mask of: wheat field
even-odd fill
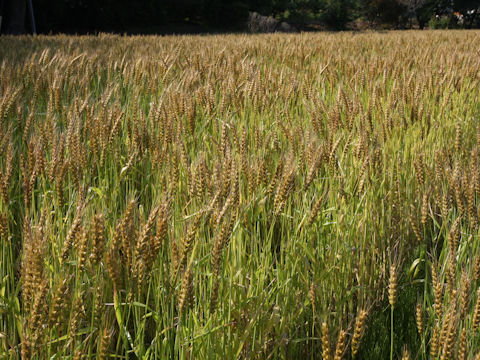
[[[111,35],[76,37],[62,36],[0,37],[0,358],[19,359],[480,359],[480,96],[480,31],[410,31],[406,32],[126,37]]]

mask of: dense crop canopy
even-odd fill
[[[109,358],[115,354],[129,358],[233,359],[240,358],[369,358],[473,358],[480,349],[478,330],[480,322],[480,276],[479,227],[480,165],[479,32],[415,32],[181,37],[1,37],[0,47],[0,354],[17,358]]]

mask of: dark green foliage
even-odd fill
[[[341,30],[345,29],[347,24],[350,19],[351,10],[352,8],[353,2],[348,0],[326,0],[324,5],[321,20],[330,28],[337,30]]]
[[[368,4],[365,8],[365,15],[369,22],[373,24],[377,23],[398,26],[402,15],[405,10],[403,6],[399,4],[396,0],[370,0],[365,2]]]
[[[412,12],[399,0],[214,0],[144,0],[140,1],[112,0],[95,1],[91,0],[71,0],[59,1],[35,0],[34,4],[38,33],[95,33],[99,32],[142,33],[186,33],[236,31],[244,31],[249,12],[256,12],[265,16],[272,16],[278,20],[290,22],[301,29],[324,28],[334,30],[349,29],[351,21],[361,20],[374,28],[400,28],[416,26],[423,28],[427,26],[438,28],[475,28],[480,26],[480,7],[477,0],[427,0],[423,6]],[[462,15],[461,21],[455,16],[457,12]],[[4,0],[5,6],[15,0]]]
[[[207,25],[214,27],[219,27],[224,28],[235,27],[244,23],[248,16],[249,8],[247,4],[241,1],[232,0],[228,1],[220,0],[205,0],[204,5],[204,19]]]
[[[403,346],[406,345],[413,356],[420,347],[420,341],[416,327],[416,323],[413,310],[416,305],[419,291],[422,291],[422,287],[418,284],[404,282],[403,287],[399,288],[397,292],[397,301],[394,312],[394,333],[395,337],[394,348],[395,358],[401,359]],[[376,307],[369,316],[370,321],[361,344],[357,358],[360,359],[388,359],[390,352],[390,319],[391,313],[387,297],[383,302]]]

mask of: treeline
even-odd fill
[[[469,28],[480,27],[480,6],[477,0],[144,0],[140,1],[122,0],[38,0],[34,2],[38,32],[92,33],[101,31],[135,33],[153,33],[229,31],[241,31],[248,28],[247,24],[249,13],[254,12],[293,24],[299,30],[317,29],[339,30],[351,28],[409,28],[413,27],[448,28]]]

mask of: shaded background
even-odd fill
[[[155,34],[188,33],[210,33],[246,31],[252,27],[248,25],[249,14],[256,12],[264,16],[269,16],[280,22],[284,21],[292,25],[293,29],[301,30],[388,29],[419,28],[476,28],[480,26],[480,0],[264,0],[141,0],[137,1],[125,0],[31,0],[34,9],[36,29],[38,33],[73,33],[82,34],[103,32]],[[3,33],[29,33],[33,31],[29,14],[29,2],[22,0],[0,0],[3,19],[0,30]]]

